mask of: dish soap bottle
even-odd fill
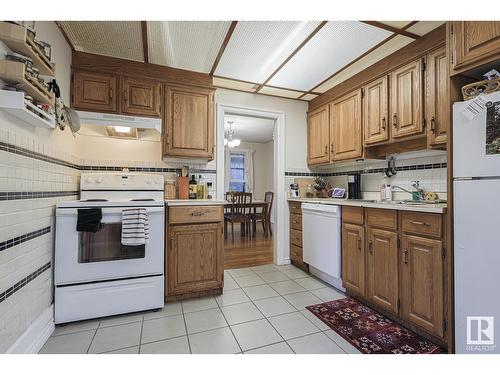
[[[386,199],[385,193],[386,189],[386,185],[384,184],[383,183],[380,187],[380,201],[385,201]]]
[[[191,177],[191,179],[189,182],[189,199],[196,199],[197,197],[197,183],[194,173]]]
[[[385,188],[385,200],[390,202],[391,200],[392,202],[392,189],[390,184],[387,184]]]

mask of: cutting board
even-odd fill
[[[314,186],[314,178],[305,178],[297,177],[299,178],[294,178],[294,182],[298,185],[299,189],[299,194],[301,198],[306,196],[307,189],[308,185],[312,185]],[[313,188],[313,195],[315,192],[314,187]]]

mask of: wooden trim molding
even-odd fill
[[[214,62],[211,70],[209,74],[213,76],[216,69],[228,44],[231,37],[237,24],[237,21],[232,21],[230,26],[227,32],[224,40],[220,47],[219,51],[216,58]]]
[[[393,32],[393,33],[406,36],[416,40],[420,38],[421,37],[417,34],[406,31],[407,28],[412,27],[407,25],[403,28],[398,28],[376,21],[360,21],[363,23],[388,31]]]
[[[142,39],[143,51],[144,61],[145,63],[149,63],[149,53],[148,38],[147,25],[147,21],[141,21],[141,27]]]
[[[259,85],[255,92],[259,92],[288,62],[317,34],[326,24],[329,21],[322,21],[307,37],[285,60],[279,65],[263,83]]]
[[[54,21],[57,26],[61,32],[64,38],[69,45],[72,51],[75,51],[75,48],[73,43],[70,38],[69,38],[60,21]]]
[[[146,65],[145,63],[141,62],[99,55],[76,51],[72,52],[72,70],[84,70],[98,72],[106,72],[111,74],[136,77],[140,77],[157,81],[163,83],[168,83],[186,85],[209,88],[213,88],[213,78],[208,74],[174,68],[150,63]]]
[[[365,84],[413,60],[421,57],[425,55],[429,52],[444,45],[446,36],[445,25],[442,25],[434,30],[397,51],[372,65],[313,99],[309,103],[309,111],[328,103],[352,90],[359,88]]]

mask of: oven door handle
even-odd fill
[[[121,214],[124,209],[131,208],[137,208],[135,207],[102,207],[103,222],[105,222],[104,215],[116,215]],[[61,208],[56,210],[56,217],[63,216],[77,216],[78,213],[77,208]],[[145,207],[147,214],[158,213],[164,213],[164,207]]]

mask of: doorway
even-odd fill
[[[285,199],[284,178],[284,142],[279,140],[284,140],[284,113],[265,111],[257,109],[218,104],[217,109],[217,144],[226,146],[218,148],[216,153],[217,171],[217,195],[219,199],[225,199],[228,191],[235,190],[251,192],[253,202],[264,201],[266,191],[273,193],[273,200],[270,223],[271,227],[267,237],[261,222],[257,222],[254,236],[252,223],[250,228],[251,234],[241,229],[241,225],[236,223],[232,226],[228,222],[227,238],[225,243],[226,251],[226,268],[248,267],[263,264],[274,263],[279,265],[289,263],[289,258],[285,255],[284,236]],[[253,164],[253,179],[247,177],[252,171],[248,164]],[[238,142],[232,142],[233,147],[228,147],[229,141],[239,140],[239,146],[235,146]]]
[[[273,263],[273,248],[274,244],[272,239],[274,215],[274,134],[275,120],[266,118],[233,114],[226,114],[224,118],[224,190],[225,198],[233,201],[233,205],[226,208],[225,217],[225,269],[249,267]],[[246,194],[238,196],[240,192]]]

